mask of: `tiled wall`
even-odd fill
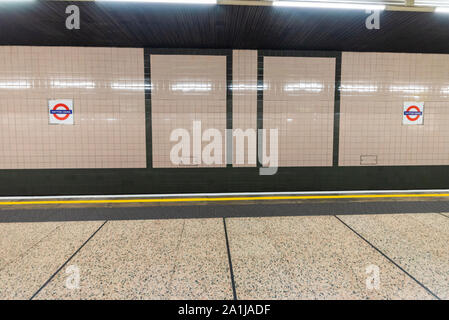
[[[151,54],[152,114],[152,128],[153,168],[183,167],[226,167],[225,154],[226,106],[226,56],[196,55],[165,55]],[[216,151],[221,153],[218,163],[205,163],[201,155],[194,151],[194,139],[193,122],[201,122],[201,136],[210,128],[219,130],[222,137],[222,149]],[[179,155],[183,162],[179,164],[173,162],[170,156],[171,150],[180,140],[170,141],[171,133],[178,129],[186,130],[190,136],[189,156],[184,159],[180,151]],[[202,140],[200,152],[204,151],[209,142]]]
[[[0,46],[0,169],[103,168],[146,168],[145,133],[145,122],[143,49],[55,47]],[[74,104],[74,125],[49,125],[48,99],[72,99]]]
[[[332,166],[333,136],[333,123],[335,80],[335,58],[293,57],[269,57],[264,57],[264,79],[263,108],[263,129],[278,129],[279,139],[279,167],[318,166]]]
[[[344,52],[342,58],[341,99],[339,165],[344,166],[375,165],[391,166],[404,165],[449,165],[449,55],[392,53],[356,53]],[[410,101],[424,102],[424,125],[402,125],[403,104]]]
[[[238,137],[234,137],[233,144],[233,166],[238,167],[252,167],[256,166],[257,156],[257,50],[233,50],[233,69],[232,100],[233,110],[232,119],[234,134],[237,134],[237,130],[241,129],[246,136],[243,141],[243,143],[238,141]],[[241,144],[237,149],[237,143]]]
[[[0,46],[0,178],[3,185],[17,183],[16,194],[36,194],[36,190],[25,184],[31,173],[37,176],[31,180],[36,187],[48,180],[47,187],[51,192],[70,194],[72,186],[67,184],[70,174],[78,175],[77,194],[90,187],[88,193],[98,193],[98,187],[111,193],[142,192],[225,191],[269,191],[349,189],[363,188],[446,187],[444,175],[447,170],[429,165],[449,165],[449,55],[385,53],[343,53],[341,61],[341,84],[335,98],[335,80],[339,74],[340,53],[303,53],[248,50],[181,50],[149,50],[144,63],[144,49],[109,48]],[[276,177],[260,177],[256,162],[256,141],[245,140],[243,163],[237,163],[236,138],[234,142],[232,167],[226,165],[226,127],[232,123],[232,129],[277,129],[279,134],[279,170]],[[195,143],[192,128],[194,120],[201,122],[201,134],[211,128],[219,130],[223,144],[217,152],[220,162],[207,164],[201,156],[209,142],[201,141],[199,159],[194,152]],[[49,125],[48,99],[73,99],[75,125]],[[189,156],[180,164],[173,163],[170,153],[177,141],[170,141],[171,133],[177,129],[185,130],[189,137]],[[423,125],[402,125],[404,102],[424,102]],[[67,170],[35,170],[12,171],[2,169],[82,169],[141,168],[146,170]],[[406,165],[417,165],[413,172],[422,178],[411,177]],[[198,170],[157,170],[161,168],[199,168]],[[152,81],[146,88],[144,84],[145,70]],[[12,194],[9,187],[4,186],[0,194]],[[152,154],[146,155],[146,145],[152,147]],[[144,121],[151,115],[151,129]],[[146,168],[147,158],[152,160],[152,167]],[[109,185],[105,187],[102,179],[109,179]],[[433,174],[432,178],[426,178],[429,171]],[[147,139],[146,130],[152,135]]]

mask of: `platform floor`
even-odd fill
[[[449,299],[449,214],[444,212],[426,213],[305,215],[276,216],[276,206],[270,206],[274,216],[252,217],[227,217],[154,219],[114,220],[88,219],[88,214],[80,221],[73,221],[71,212],[62,222],[53,218],[57,213],[48,214],[46,219],[24,219],[27,213],[32,217],[36,216],[35,210],[25,210],[15,215],[12,211],[0,211],[0,215],[13,217],[8,223],[5,217],[0,224],[0,299],[7,299],[425,299]],[[249,209],[258,211],[255,207],[239,206],[238,211]],[[89,211],[94,215],[96,208],[84,208]]]

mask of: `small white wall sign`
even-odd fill
[[[69,99],[60,99],[56,100],[48,100],[49,116],[49,124],[56,124],[73,125],[74,123],[73,104],[73,100]]]
[[[406,125],[422,125],[423,123],[424,109],[424,102],[404,102],[403,111],[403,124]]]

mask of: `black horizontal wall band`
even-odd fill
[[[150,54],[167,55],[209,55],[224,56],[228,56],[232,57],[232,49],[193,49],[173,48],[145,48],[146,52]]]
[[[175,193],[218,192],[322,191],[363,190],[449,189],[449,166],[355,166],[353,167],[280,167],[275,175],[259,176],[259,168],[251,167],[216,168],[114,169],[28,169],[0,170],[0,196],[63,195],[152,194]]]

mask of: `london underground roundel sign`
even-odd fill
[[[57,100],[49,100],[48,106],[49,110],[49,124],[59,124],[72,125],[74,124],[73,105],[73,100],[67,99],[61,99]]]
[[[424,111],[424,102],[405,102],[403,108],[403,124],[406,125],[422,125],[423,123]]]

